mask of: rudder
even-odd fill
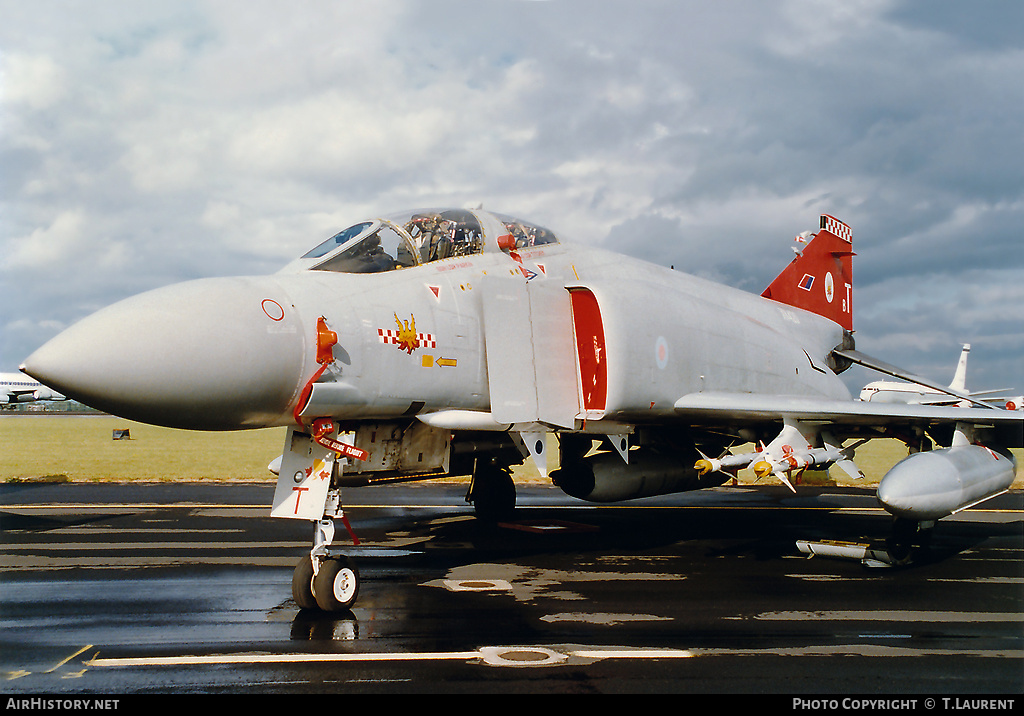
[[[763,297],[812,312],[834,321],[848,331],[852,331],[852,232],[849,226],[829,215],[821,215],[819,230],[802,249],[794,248],[797,255],[762,293]]]

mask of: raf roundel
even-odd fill
[[[655,349],[655,355],[657,364],[660,369],[665,369],[668,362],[669,348],[666,340],[663,336],[659,336],[656,342]]]
[[[276,322],[283,320],[284,316],[284,309],[278,302],[272,299],[264,299],[262,302],[262,308],[266,315],[272,320]]]

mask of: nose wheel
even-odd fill
[[[301,558],[293,571],[292,582],[292,589],[293,599],[300,609],[317,609],[318,605],[313,592],[314,569],[311,557],[307,555]]]
[[[293,571],[292,592],[295,603],[302,609],[317,609],[328,612],[348,611],[354,603],[359,593],[359,573],[354,561],[349,557],[331,550],[335,533],[334,518],[326,517],[315,524],[314,546],[309,554],[301,558]],[[332,509],[349,528],[340,509]],[[358,545],[358,539],[350,532],[354,543]]]
[[[352,607],[358,595],[360,584],[359,573],[354,561],[347,556],[329,557],[324,558],[305,556],[298,563],[293,573],[292,584],[293,599],[301,609],[317,609],[327,612],[347,611]],[[319,563],[314,567],[314,560]]]
[[[317,604],[323,611],[344,611],[349,609],[355,601],[359,590],[359,574],[354,562],[349,557],[341,557],[327,559],[322,561],[318,570],[312,581],[313,594]]]

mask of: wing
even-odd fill
[[[797,396],[718,392],[689,394],[676,401],[674,408],[678,416],[703,424],[756,425],[791,420],[824,424],[852,434],[903,427],[927,430],[952,429],[958,424],[970,425],[992,434],[995,443],[1007,447],[1024,447],[1024,412],[989,408],[967,408],[935,405],[878,403]]]

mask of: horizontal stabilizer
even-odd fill
[[[970,391],[970,395],[977,398],[983,397],[987,400],[991,401],[992,400],[1012,397],[1010,394],[1013,389],[1007,388],[1003,388],[999,389],[995,389],[976,391]]]

